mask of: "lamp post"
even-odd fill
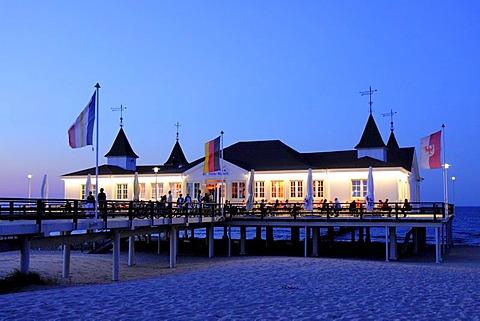
[[[31,195],[31,184],[32,174],[28,174],[27,176],[28,180],[28,198],[30,201]]]
[[[452,192],[453,204],[455,204],[455,183],[456,177],[454,176],[451,177],[452,183]]]
[[[155,174],[155,200],[158,201],[158,183],[157,176],[159,169],[158,167],[154,167],[153,170]]]

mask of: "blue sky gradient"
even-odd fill
[[[418,147],[420,138],[439,130],[445,123],[447,163],[452,164],[448,177],[455,176],[455,200],[458,205],[480,205],[475,187],[480,180],[478,165],[480,153],[476,143],[479,137],[480,65],[480,1],[152,1],[3,1],[0,13],[0,96],[0,125],[2,157],[0,161],[0,196],[26,197],[28,186],[27,174],[32,173],[32,197],[39,197],[43,174],[49,176],[50,198],[63,196],[63,185],[59,177],[63,174],[95,166],[95,154],[90,147],[75,150],[68,147],[67,131],[92,95],[96,82],[100,83],[100,164],[105,163],[104,155],[108,152],[119,129],[120,112],[110,110],[125,105],[124,128],[141,165],[164,164],[175,142],[176,122],[180,122],[180,142],[189,162],[202,157],[204,143],[224,131],[225,146],[241,141],[279,139],[300,152],[351,150],[358,143],[368,117],[368,97],[358,94],[371,86],[378,90],[373,96],[373,114],[386,143],[389,134],[390,118],[381,115],[394,110],[395,134],[401,147]],[[426,201],[443,201],[441,170],[422,171],[422,199]]]

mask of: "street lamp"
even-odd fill
[[[28,180],[28,199],[32,198],[31,197],[31,184],[32,174],[28,174],[27,176]]]
[[[454,176],[451,177],[452,183],[452,192],[453,204],[455,204],[455,183],[456,177]]]
[[[154,167],[153,170],[155,174],[155,200],[158,201],[158,185],[157,174],[159,170],[159,168],[158,167]]]

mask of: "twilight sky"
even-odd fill
[[[118,132],[120,113],[111,109],[124,105],[124,129],[141,165],[164,164],[175,142],[176,122],[180,122],[180,142],[189,162],[202,157],[204,143],[216,137],[223,129],[225,146],[241,141],[278,139],[300,152],[351,150],[359,141],[369,114],[368,97],[359,95],[370,87],[378,90],[373,96],[373,115],[386,143],[389,134],[390,118],[382,115],[394,111],[395,133],[400,147],[418,147],[420,138],[439,130],[445,124],[447,162],[452,165],[448,174],[455,177],[455,202],[459,205],[480,205],[475,189],[480,181],[478,166],[480,155],[478,146],[480,111],[480,1],[302,1],[169,1],[10,1],[2,0],[0,14],[0,127],[2,156],[0,160],[0,197],[27,197],[28,187],[27,174],[32,173],[32,197],[39,197],[42,176],[49,175],[49,198],[64,197],[60,175],[95,166],[95,154],[90,147],[71,149],[68,144],[67,130],[89,101],[96,83],[100,83],[100,165],[106,162],[105,156]],[[422,201],[443,201],[441,170],[422,170]],[[449,178],[451,201],[454,188]]]

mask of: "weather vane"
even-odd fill
[[[128,108],[122,105],[118,108],[111,108],[112,111],[120,111],[121,116],[120,117],[120,126],[122,129],[123,125],[123,110],[127,109]]]
[[[358,92],[363,96],[365,95],[369,95],[369,107],[370,105],[369,111],[371,115],[372,113],[372,103],[373,105],[372,98],[372,94],[378,90],[374,89],[376,90],[372,90],[371,86],[369,86],[369,90],[367,91]]]
[[[382,116],[384,117],[389,116],[391,117],[390,128],[391,132],[395,131],[394,130],[394,125],[393,118],[394,114],[398,113],[396,112],[394,112],[392,108],[390,112],[391,113],[383,113]]]
[[[177,120],[177,123],[173,125],[177,128],[176,133],[176,141],[180,140],[179,139],[179,127],[181,126],[179,122]]]

